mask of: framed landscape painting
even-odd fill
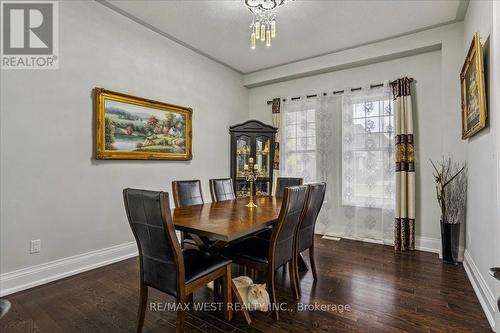
[[[99,88],[94,89],[96,108],[96,159],[129,159],[152,160],[192,160],[192,109],[132,96]]]
[[[486,120],[487,116],[486,101],[485,83],[483,61],[483,56],[479,33],[475,34],[460,75],[461,81],[462,113],[462,139],[467,139],[486,127]]]

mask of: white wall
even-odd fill
[[[123,188],[132,187],[171,191],[171,180],[199,178],[202,182],[205,199],[209,201],[208,178],[229,176],[229,126],[247,119],[248,105],[248,93],[240,75],[153,32],[93,1],[60,2],[60,70],[41,70],[1,71],[1,195],[0,272],[3,273],[83,253],[133,241],[124,211],[121,192]],[[193,160],[189,162],[159,161],[95,161],[93,154],[94,124],[91,91],[95,86],[193,108]],[[29,243],[30,239],[42,239],[41,254],[29,255]]]
[[[479,297],[491,323],[493,323],[494,312],[496,312],[496,297],[494,293],[497,283],[488,273],[488,268],[500,263],[500,252],[494,252],[500,238],[500,234],[495,233],[498,222],[497,208],[499,204],[498,189],[498,155],[499,151],[498,138],[498,106],[494,107],[494,95],[499,94],[498,90],[493,89],[493,58],[499,56],[499,50],[493,48],[493,1],[471,1],[464,22],[464,41],[462,54],[464,59],[469,47],[474,33],[479,32],[482,38],[482,43],[486,43],[490,36],[489,51],[485,55],[485,62],[488,66],[485,70],[488,99],[489,126],[468,140],[466,146],[466,153],[469,170],[467,214],[467,229],[466,258],[468,258],[468,267],[479,290]],[[499,72],[497,67],[495,75],[498,76]]]
[[[494,50],[495,54],[493,68],[497,75],[493,76],[494,84],[494,107],[497,111],[500,107],[500,77],[498,74],[500,70],[500,57],[497,55],[500,54],[500,2],[496,1],[493,5],[494,9],[493,20]],[[500,197],[500,162],[497,160],[497,207],[496,230],[496,239],[500,239],[500,204],[498,204]],[[497,241],[493,243],[495,247],[494,264],[496,267],[500,267],[500,242]],[[497,124],[496,132],[497,134],[497,152],[500,146],[500,125]],[[496,311],[496,328],[500,327],[500,311]],[[500,299],[500,283],[496,283],[496,289],[495,296]]]
[[[464,160],[464,150],[461,142],[460,91],[458,76],[460,69],[460,57],[463,29],[462,23],[458,23],[423,33],[418,33],[419,48],[439,42],[440,50],[352,68],[258,87],[250,89],[250,118],[255,118],[271,123],[271,114],[265,102],[275,97],[287,97],[300,96],[342,89],[346,87],[358,87],[406,76],[416,79],[414,93],[414,109],[416,140],[416,163],[417,247],[438,250],[440,245],[439,209],[434,192],[434,181],[428,159],[439,160],[443,155],[452,156],[458,160]],[[371,45],[366,51],[375,50],[379,56],[395,53],[390,42],[383,42],[384,45]],[[398,48],[410,50],[415,47],[411,34],[396,43]],[[261,73],[248,78],[255,84],[257,79],[266,81],[273,80],[269,73]],[[293,76],[288,65],[283,72],[279,69],[273,69],[273,75],[281,78],[283,73]],[[345,55],[336,55],[334,59],[348,62],[350,58]],[[312,61],[308,60],[308,66],[317,67]],[[363,56],[368,59],[372,56],[368,53]],[[303,66],[298,65],[297,72],[301,71]],[[321,64],[325,59],[319,59]],[[340,62],[337,66],[343,66]]]

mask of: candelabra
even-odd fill
[[[246,181],[250,183],[250,198],[249,203],[245,206],[249,208],[252,208],[259,207],[255,204],[254,199],[254,187],[255,181],[258,177],[260,173],[257,164],[254,164],[253,158],[249,158],[249,164],[245,164],[243,174],[246,180]]]

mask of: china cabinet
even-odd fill
[[[245,197],[249,195],[249,186],[245,178],[245,166],[253,163],[257,165],[258,175],[255,182],[255,191],[254,195],[271,195],[273,177],[274,149],[276,128],[256,120],[250,120],[230,127],[231,143],[231,176],[237,197]]]

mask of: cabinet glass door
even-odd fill
[[[271,167],[270,162],[270,138],[265,136],[257,136],[256,139],[256,164],[258,165],[260,172],[260,177],[265,178],[269,178],[269,172]]]
[[[236,197],[238,198],[245,197],[249,196],[249,192],[248,183],[244,180],[237,180],[235,185],[236,189]]]
[[[269,181],[257,180],[255,184],[256,188],[255,189],[255,195],[260,196],[266,196],[271,195],[269,184]]]
[[[244,165],[249,163],[249,159],[251,156],[251,141],[250,137],[245,135],[237,136],[236,143],[236,178],[240,178],[244,177]]]

